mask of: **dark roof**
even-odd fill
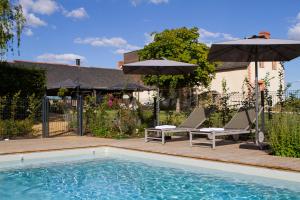
[[[86,89],[90,89],[94,88],[89,84],[85,83],[84,82],[75,80],[68,79],[64,81],[61,81],[53,85],[48,87],[48,89],[54,89],[61,88],[74,89],[78,87],[79,86],[81,87],[79,88]]]
[[[34,68],[38,68],[46,70],[47,82],[47,88],[52,89],[56,87],[61,83],[70,80],[78,83],[85,83],[93,87],[91,89],[108,89],[114,86],[119,84],[124,85],[130,83],[137,83],[141,84],[139,77],[130,75],[125,75],[122,70],[116,69],[105,68],[87,67],[80,67],[72,65],[61,64],[47,63],[32,62],[26,61],[15,61],[11,64],[23,67]]]
[[[216,71],[234,70],[236,69],[247,68],[249,66],[250,62],[222,62],[218,64],[216,68]]]
[[[130,83],[126,84],[117,84],[107,89],[116,90],[126,90],[141,91],[150,90],[150,87],[146,87],[142,85],[135,83]]]

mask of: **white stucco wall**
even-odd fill
[[[248,68],[244,68],[232,70],[221,71],[217,71],[215,77],[212,81],[211,86],[211,90],[214,90],[220,93],[222,93],[222,80],[225,79],[227,83],[227,87],[229,88],[229,92],[242,92],[243,83],[246,77],[248,78],[250,82],[254,85],[255,77],[255,64],[253,61],[249,66],[249,70]],[[272,91],[276,92],[278,90],[279,86],[279,79],[278,74],[280,69],[282,68],[279,62],[276,62],[276,67],[275,71],[272,67],[272,62],[264,62],[263,67],[258,66],[258,79],[261,80],[265,78],[268,72],[270,74],[269,77],[270,79],[271,77],[269,90]]]
[[[222,93],[222,80],[225,79],[227,84],[228,89],[229,87],[229,92],[241,92],[242,90],[242,86],[243,82],[247,76],[247,68],[242,68],[244,69],[228,70],[224,71],[220,71],[216,72],[215,78],[212,81],[211,86],[211,90],[218,91],[216,92]]]
[[[270,79],[271,77],[269,90],[275,92],[278,90],[280,84],[278,75],[281,68],[282,68],[279,62],[276,62],[276,70],[272,69],[272,62],[264,62],[263,67],[264,68],[260,67],[260,64],[258,64],[258,80],[261,80],[265,78],[268,72],[270,74],[269,77]],[[251,64],[250,62],[251,78],[251,82],[253,82],[254,84],[255,78],[255,64],[253,61]]]
[[[219,93],[222,93],[222,80],[225,79],[227,83],[227,87],[229,88],[229,93],[233,92],[237,92],[242,93],[242,89],[245,78],[250,78],[250,82],[254,85],[255,77],[255,65],[252,61],[249,66],[249,67],[219,71],[217,71],[215,77],[211,83],[210,89]],[[265,62],[263,68],[260,67],[260,64],[258,67],[259,73],[259,80],[263,80],[268,72],[269,72],[271,80],[270,81],[270,86],[269,90],[275,93],[279,87],[279,81],[278,74],[281,67],[280,63],[276,61],[276,71],[272,67],[272,62]],[[155,91],[145,91],[143,92],[135,92],[134,97],[139,100],[142,104],[153,103],[153,96],[155,95]],[[196,93],[200,93],[206,90],[205,88],[200,88]]]
[[[145,105],[149,103],[153,103],[153,97],[156,96],[156,91],[145,91],[141,92],[134,92],[133,95],[141,104]]]

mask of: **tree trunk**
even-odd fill
[[[176,101],[176,113],[180,113],[181,111],[181,106],[182,94],[182,90],[180,89],[176,90],[178,91]]]
[[[180,97],[179,95],[176,99],[176,113],[179,113],[181,110],[180,101]]]

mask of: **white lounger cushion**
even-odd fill
[[[155,129],[174,129],[177,127],[173,125],[161,125],[159,126],[155,126]]]
[[[224,128],[202,128],[198,130],[201,132],[223,132],[224,130]]]

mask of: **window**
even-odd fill
[[[260,68],[264,68],[264,62],[259,62],[259,66]]]
[[[272,70],[277,70],[277,62],[273,61],[272,64]]]

